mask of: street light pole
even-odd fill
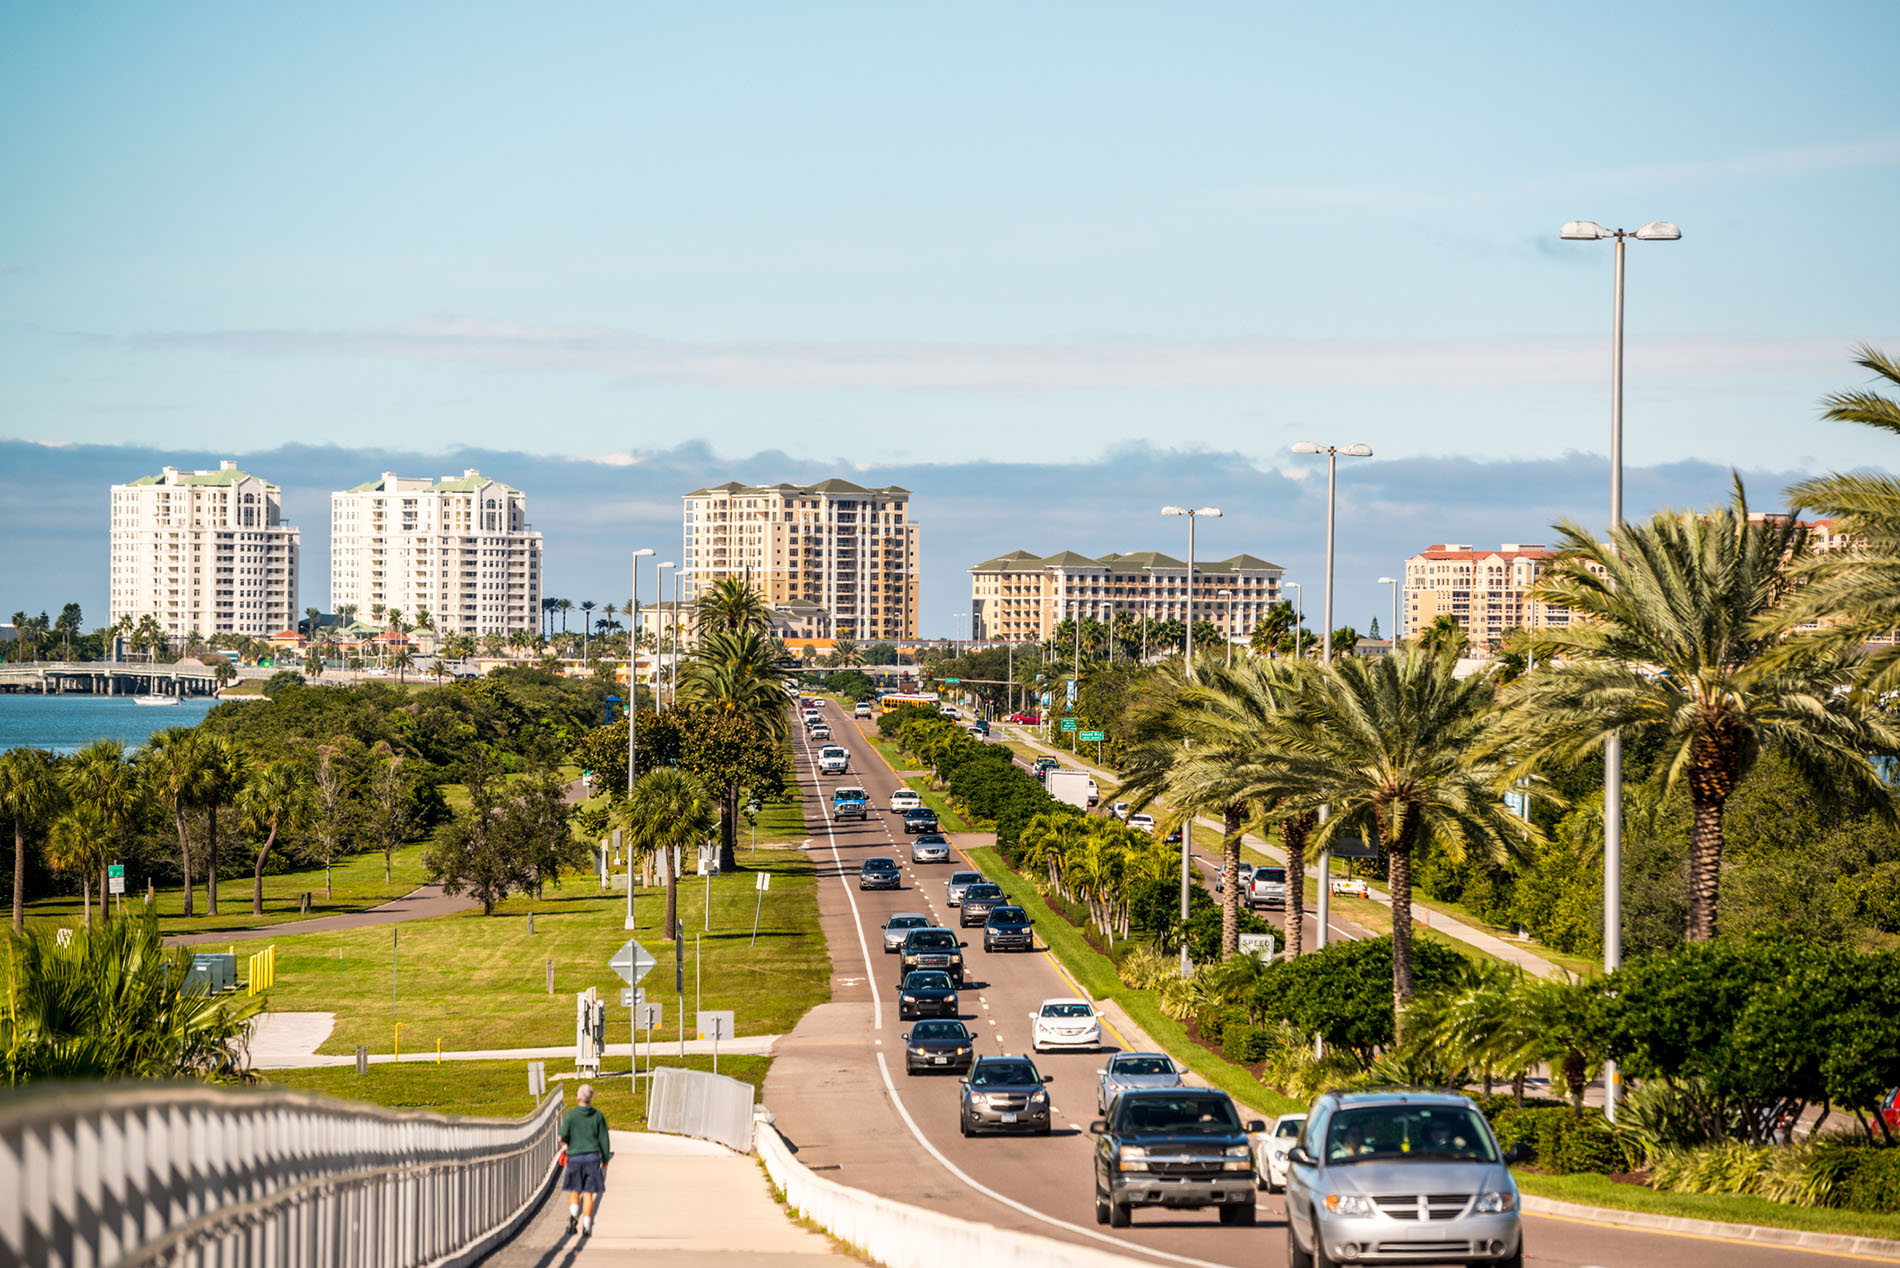
[[[1380,577],[1377,583],[1392,586],[1391,602],[1392,620],[1392,626],[1388,636],[1391,643],[1391,650],[1396,653],[1398,646],[1399,634],[1398,611],[1398,579],[1390,577]]]
[[[1302,650],[1303,604],[1303,583],[1293,582],[1286,582],[1285,586],[1297,592],[1296,603],[1295,656],[1296,660],[1300,657]]]
[[[1336,491],[1336,459],[1341,454],[1354,457],[1371,457],[1373,452],[1368,445],[1357,443],[1342,447],[1333,445],[1323,447],[1313,442],[1300,442],[1293,446],[1293,453],[1304,454],[1326,453],[1328,460],[1327,508],[1325,540],[1325,574],[1324,578],[1322,664],[1329,666],[1332,658],[1334,558]],[[1317,903],[1317,929],[1314,941],[1316,949],[1324,949],[1328,944],[1330,913],[1330,850],[1321,850],[1317,860],[1320,874]],[[1330,806],[1321,806],[1319,813],[1320,822],[1324,822],[1329,815]]]
[[[630,639],[629,674],[627,716],[629,732],[627,790],[630,798],[637,779],[636,723],[638,698],[638,663],[637,648]],[[640,558],[653,556],[654,552],[650,547],[632,551],[633,637],[637,639],[638,623],[638,562]],[[629,930],[635,929],[634,902],[634,883],[631,844],[629,840],[627,862],[627,903],[623,926]]]
[[[1623,525],[1623,456],[1624,308],[1626,241],[1631,238],[1648,241],[1676,241],[1682,236],[1677,226],[1667,221],[1648,222],[1636,231],[1608,230],[1593,221],[1566,222],[1559,234],[1563,240],[1591,241],[1614,238],[1611,422],[1610,453],[1610,529],[1612,537]],[[1620,733],[1612,733],[1604,743],[1604,961],[1606,973],[1621,965],[1622,747]],[[1606,1118],[1614,1124],[1620,1095],[1620,1073],[1614,1060],[1606,1060],[1604,1071]]]
[[[673,642],[673,656],[669,667],[670,681],[669,694],[675,707],[677,707],[677,673],[681,650],[681,578],[690,569],[678,568],[675,572],[675,603],[673,614],[674,637]]]
[[[661,654],[666,642],[666,612],[664,606],[664,571],[677,567],[674,561],[663,561],[658,564],[656,569],[659,612],[655,642],[656,654],[655,679],[656,711],[664,711],[666,700],[662,679],[663,673]]]
[[[1228,600],[1228,605],[1226,639],[1226,666],[1231,668],[1234,630],[1233,625],[1233,591],[1226,589],[1221,589],[1217,593]]]
[[[1185,508],[1177,506],[1164,506],[1161,511],[1162,515],[1185,516],[1189,519],[1185,614],[1184,652],[1185,670],[1189,682],[1194,680],[1193,643],[1193,615],[1195,572],[1195,532],[1196,520],[1201,517],[1222,517],[1222,510],[1216,507]]]

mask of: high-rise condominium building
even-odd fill
[[[299,530],[282,521],[280,487],[239,470],[235,461],[223,461],[217,471],[182,472],[175,468],[111,487],[110,619],[154,617],[172,638],[227,633],[267,636],[295,622],[298,609]]]
[[[1068,551],[1045,557],[1018,550],[971,568],[971,637],[978,640],[1044,641],[1072,615],[1108,622],[1118,614],[1154,621],[1186,619],[1188,594],[1186,562],[1154,551],[1091,557]],[[1247,553],[1216,561],[1194,562],[1193,613],[1196,622],[1209,621],[1227,638],[1246,637],[1271,604],[1280,600],[1283,568]]]
[[[542,588],[542,536],[527,523],[524,493],[472,470],[437,481],[391,474],[332,495],[331,604],[337,610],[352,606],[357,620],[375,622],[377,608],[400,611],[411,624],[426,610],[441,636],[538,629]]]
[[[1493,651],[1504,634],[1515,628],[1531,629],[1569,625],[1570,609],[1533,601],[1527,593],[1546,568],[1554,553],[1541,545],[1505,544],[1496,550],[1476,550],[1468,544],[1435,544],[1407,560],[1400,618],[1402,638],[1412,638],[1442,615],[1450,615],[1463,627],[1473,648]]]
[[[813,485],[746,486],[735,482],[684,494],[684,569],[687,595],[696,597],[721,578],[744,577],[770,606],[815,605],[829,613],[834,635],[860,641],[917,637],[918,629],[919,575],[919,527],[908,516],[909,491],[895,486],[869,490],[840,478]]]

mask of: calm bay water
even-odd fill
[[[117,739],[130,748],[143,744],[153,732],[170,727],[196,725],[217,702],[208,698],[190,698],[175,706],[154,707],[138,705],[128,696],[20,694],[0,694],[0,750],[21,746],[46,748],[61,753],[70,753],[99,738]]]

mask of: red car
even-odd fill
[[[1007,721],[1017,724],[1026,725],[1038,725],[1041,721],[1040,714],[1031,712],[1018,712],[1007,715]]]
[[[1889,1091],[1881,1108],[1881,1116],[1890,1129],[1900,1130],[1900,1087]]]

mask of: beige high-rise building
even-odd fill
[[[980,641],[1037,642],[1047,640],[1058,626],[1078,612],[1084,619],[1111,621],[1118,612],[1155,621],[1184,619],[1187,613],[1187,562],[1153,551],[1088,557],[1071,551],[1045,557],[1018,550],[971,568],[971,637]],[[1243,553],[1224,560],[1194,562],[1193,619],[1211,622],[1226,638],[1244,638],[1281,594],[1282,567]]]
[[[239,470],[235,461],[226,460],[217,471],[182,472],[175,467],[111,488],[110,620],[154,616],[172,639],[228,633],[265,637],[294,624],[298,615],[299,530],[282,521],[280,487]]]
[[[376,609],[400,611],[409,623],[426,610],[440,636],[539,629],[542,588],[542,537],[527,522],[524,493],[469,468],[460,476],[438,480],[384,473],[380,478],[331,495],[331,609],[352,606],[356,620],[374,623]]]
[[[1569,625],[1570,609],[1532,601],[1527,592],[1543,573],[1554,553],[1542,545],[1505,544],[1496,550],[1477,550],[1466,544],[1435,544],[1407,560],[1400,616],[1401,638],[1412,638],[1442,615],[1451,615],[1464,629],[1474,650],[1493,651],[1504,634],[1515,628],[1531,629]]]
[[[895,486],[870,490],[839,478],[812,485],[747,486],[733,482],[684,494],[684,543],[682,559],[687,597],[695,598],[722,578],[745,577],[770,606],[815,605],[827,611],[836,637],[863,641],[915,638],[918,634],[919,578],[919,527],[908,516],[909,491]]]

